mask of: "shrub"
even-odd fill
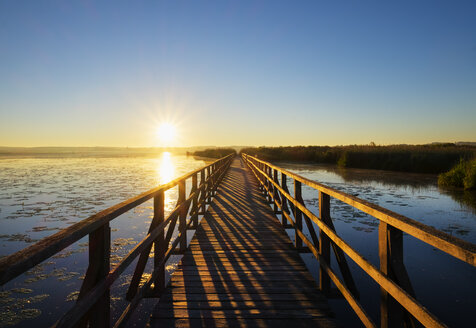
[[[476,189],[476,158],[468,161],[461,159],[459,163],[452,168],[448,172],[440,174],[438,178],[438,184],[443,187],[450,187],[463,188],[468,190],[471,189]]]

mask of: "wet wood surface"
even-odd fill
[[[336,327],[326,300],[302,260],[262,193],[258,189],[258,184],[251,172],[245,168],[240,159],[235,159],[220,187],[217,195],[200,224],[195,235],[152,314],[150,323],[152,327],[285,327],[291,326],[308,327]]]

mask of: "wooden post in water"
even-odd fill
[[[184,207],[179,211],[179,233],[181,234],[180,241],[180,253],[186,252],[187,244],[186,220],[187,216],[187,209],[188,208]],[[178,206],[183,205],[184,201],[185,203],[186,187],[185,180],[181,180],[178,185]]]
[[[165,245],[164,230],[162,230],[157,238],[154,242],[154,271],[158,271],[157,279],[154,283],[154,290],[158,295],[162,292],[165,287],[165,263],[160,264],[165,255],[168,245]],[[159,194],[154,197],[154,219],[156,226],[157,226],[164,222],[164,208],[165,196],[163,190]]]
[[[302,248],[302,243],[303,245],[302,239],[298,236],[298,231],[302,231],[302,213],[298,208],[297,206],[294,207],[295,227],[295,246],[298,250]],[[295,179],[294,180],[294,197],[297,201],[297,199],[302,199],[302,186],[301,182]]]
[[[330,240],[328,236],[320,229],[319,236],[319,256],[330,265]],[[319,194],[319,218],[325,222],[330,219],[330,196],[320,191]],[[319,273],[319,286],[322,291],[326,294],[328,294],[330,290],[330,279],[323,266],[320,266]]]

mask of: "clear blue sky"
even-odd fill
[[[435,141],[476,141],[476,1],[119,1],[0,1],[0,146],[156,146],[156,126],[163,121],[170,121],[178,127],[180,137],[175,145],[323,145],[377,143],[423,143]]]

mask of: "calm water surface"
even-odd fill
[[[191,157],[173,155],[166,153],[156,157],[104,158],[16,158],[0,159],[0,256],[8,255],[106,208],[206,164]],[[474,193],[454,192],[450,193],[437,189],[436,176],[353,169],[340,170],[335,167],[279,163],[282,167],[314,180],[380,205],[468,241],[476,244],[476,197]],[[0,326],[30,327],[34,321],[36,326],[50,326],[74,304],[87,264],[87,237],[4,286],[0,291]],[[404,241],[405,263],[419,300],[448,325],[456,327],[466,327],[473,323],[471,314],[474,309],[476,290],[476,274],[474,268],[406,235]],[[337,232],[365,257],[378,267],[378,221],[343,203],[331,200],[331,213]],[[152,205],[150,201],[112,221],[112,265],[117,264],[137,242],[145,236],[152,217]],[[352,272],[360,291],[362,303],[375,322],[379,322],[379,290],[377,285],[349,259]],[[116,319],[126,304],[123,298],[132,274],[134,263],[111,288],[113,315]],[[360,326],[345,300],[329,300],[343,327]],[[316,191],[304,188],[303,194],[307,207],[317,213],[318,195]],[[167,193],[166,212],[171,211],[175,205],[178,191],[174,189]],[[313,274],[317,277],[317,262],[308,255],[302,255]],[[169,273],[175,268],[178,258],[172,258],[167,267]],[[292,230],[287,230],[292,238]],[[151,272],[150,264],[146,271]]]
[[[436,228],[469,242],[476,243],[476,194],[472,192],[455,191],[451,192],[438,189],[436,176],[432,175],[353,169],[340,169],[332,166],[277,163],[280,167],[379,205]],[[474,326],[473,312],[476,304],[476,270],[468,264],[462,262],[408,235],[404,235],[404,248],[405,264],[419,301],[444,322],[453,327],[467,327]],[[331,198],[331,215],[338,234],[372,263],[379,268],[378,249],[378,220],[346,204]],[[348,258],[350,266],[361,296],[360,300],[366,310],[373,318],[374,322],[379,323],[379,287],[363,271]],[[331,306],[344,326],[360,326],[355,316],[345,300],[330,300]],[[308,187],[303,187],[303,197],[307,207],[317,214],[318,210],[318,192]],[[318,266],[312,255],[304,255],[306,262],[317,279]],[[339,271],[334,258],[332,268],[335,272]],[[288,185],[292,187],[292,181],[288,181]],[[292,238],[292,231],[288,231]]]
[[[84,219],[102,210],[205,165],[204,161],[188,157],[164,153],[155,157],[77,158],[0,158],[0,256],[8,255],[24,248],[43,238]],[[74,304],[87,266],[88,237],[86,237],[2,287],[0,291],[0,326],[31,327],[33,322],[38,326],[50,326]],[[135,244],[145,237],[152,217],[152,200],[122,215],[111,222],[111,266],[117,264]],[[124,308],[125,304],[123,297],[132,275],[133,264],[112,287],[112,297],[113,316],[117,317]],[[171,211],[175,206],[177,198],[177,188],[167,191],[165,205],[166,213]],[[177,259],[172,259],[167,268],[169,272],[174,269]],[[150,264],[146,271],[151,272]]]

